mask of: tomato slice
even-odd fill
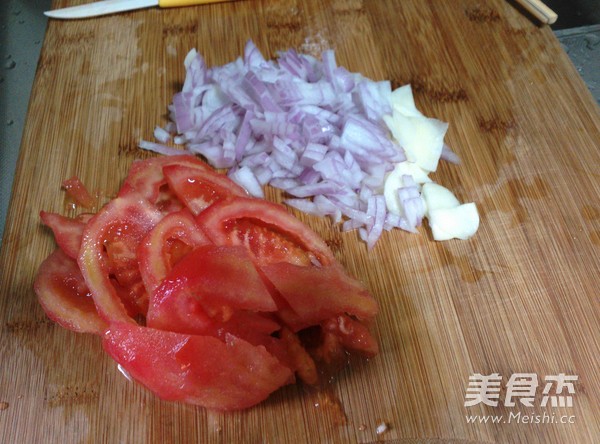
[[[34,284],[34,289],[41,305],[49,318],[65,328],[78,332],[101,334],[108,325],[98,314],[93,300],[75,260],[66,255],[61,249],[57,249],[40,265]]]
[[[194,215],[197,215],[210,205],[220,200],[233,196],[247,197],[248,193],[226,176],[218,173],[212,170],[208,170],[194,166],[175,164],[163,166],[163,173],[170,188]]]
[[[225,310],[226,318],[222,316],[212,317],[207,313],[202,304],[197,298],[189,295],[172,298],[168,297],[156,304],[151,304],[148,313],[147,326],[154,328],[182,333],[214,336],[222,338],[225,333],[230,333],[255,343],[259,337],[267,336],[280,329],[280,324],[264,313],[259,313],[246,310]],[[255,338],[254,342],[251,338]]]
[[[212,171],[211,167],[193,155],[178,155],[172,156],[153,157],[146,160],[137,161],[133,163],[125,180],[117,196],[126,196],[132,193],[141,195],[151,203],[155,205],[165,213],[181,209],[182,205],[171,190],[167,186],[167,182],[163,172],[163,167],[170,165],[183,165],[206,171]]]
[[[95,201],[87,189],[78,177],[73,177],[62,182],[62,186],[67,192],[68,195],[74,200],[76,204],[83,206],[85,208],[91,208],[95,205]]]
[[[303,382],[310,385],[316,385],[319,381],[319,376],[316,365],[314,360],[307,351],[297,335],[287,328],[283,328],[280,333],[281,339],[285,345],[287,353],[287,357],[290,367],[296,371]]]
[[[149,326],[170,329],[176,326],[194,329],[195,328],[204,328],[214,320],[220,322],[227,322],[236,310],[246,310],[256,312],[274,312],[277,307],[251,260],[245,248],[238,246],[227,246],[205,245],[195,249],[176,264],[161,284],[152,295],[147,320]]]
[[[350,350],[372,356],[379,350],[366,325],[377,314],[377,303],[362,284],[346,274],[322,239],[280,205],[253,198],[224,175],[219,174],[194,156],[159,157],[135,163],[117,196],[95,215],[72,220],[56,214],[41,212],[42,221],[52,229],[60,248],[41,265],[35,284],[36,293],[47,315],[68,329],[103,334],[103,347],[132,377],[164,399],[192,403],[213,409],[232,410],[253,406],[281,386],[293,382],[295,373],[307,384],[317,384],[323,375],[321,363],[342,362]]]
[[[261,346],[255,346],[232,335],[226,335],[225,341],[209,336],[189,335],[165,331],[123,323],[113,323],[103,337],[103,346],[107,353],[116,361],[137,381],[142,384],[164,400],[185,402],[217,410],[236,410],[250,407],[266,399],[273,391],[293,381],[293,375],[290,369],[284,366]]]
[[[305,325],[294,325],[290,326],[296,331],[322,322],[333,317],[347,313],[364,320],[371,320],[377,313],[379,307],[364,285],[351,277],[337,264],[322,267],[308,266],[300,266],[284,262],[262,265],[261,270],[277,291],[302,321]]]
[[[245,248],[240,246],[223,246],[205,245],[199,247],[187,255],[175,266],[152,295],[147,317],[147,326],[179,333],[214,336],[223,340],[227,334],[232,334],[254,345],[262,345],[288,367],[292,365],[283,342],[271,335],[282,327],[272,313],[277,307],[252,262]]]
[[[346,315],[340,315],[325,321],[322,325],[323,331],[333,334],[339,341],[342,346],[347,350],[357,352],[369,357],[375,356],[379,350],[378,344],[371,334],[368,328],[360,322]]]
[[[214,243],[220,245],[242,245],[246,247],[258,264],[265,264],[279,262],[287,262],[299,265],[309,265],[316,262],[327,265],[335,262],[335,258],[326,243],[313,231],[287,211],[283,206],[259,199],[237,197],[233,199],[216,202],[198,215],[197,220]]]
[[[145,315],[147,309],[148,297],[143,284],[136,256],[138,246],[146,234],[158,223],[162,216],[160,212],[140,196],[133,194],[123,197],[116,198],[103,207],[87,224],[84,231],[78,263],[87,284],[92,294],[100,315],[108,321],[116,320],[134,322],[131,316]]]
[[[75,218],[68,218],[58,214],[41,211],[40,215],[42,222],[52,230],[57,244],[63,251],[68,256],[76,260],[78,256],[85,224],[90,220],[93,215],[89,214],[83,214]]]
[[[209,240],[199,227],[189,211],[185,209],[166,215],[144,238],[138,248],[137,253],[141,275],[147,291],[149,295],[157,288],[175,264],[194,249],[201,245],[211,244]]]

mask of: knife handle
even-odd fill
[[[189,6],[194,5],[214,3],[226,1],[232,1],[230,0],[159,0],[159,7],[163,8],[172,7]]]

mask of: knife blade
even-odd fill
[[[232,0],[103,0],[85,4],[43,12],[46,16],[59,19],[76,19],[93,17],[128,11],[159,6],[160,8],[187,6],[221,2]]]

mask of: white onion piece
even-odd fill
[[[400,113],[395,113],[391,116],[384,116],[384,120],[393,135],[403,148],[406,154],[407,159],[415,163],[424,170],[431,172],[436,170],[442,151],[444,137],[449,125],[436,119],[420,116],[407,116]]]
[[[459,201],[451,191],[441,185],[434,183],[425,183],[422,188],[422,196],[426,205],[426,216],[429,216],[429,212],[438,209],[448,209],[456,207],[460,205]]]
[[[479,217],[475,203],[467,203],[451,208],[441,208],[429,211],[428,218],[434,240],[442,241],[455,238],[465,240],[473,236],[477,230],[479,225]]]
[[[422,196],[426,206],[425,214],[428,219],[434,240],[441,241],[455,238],[462,239],[468,239],[477,231],[479,224],[479,217],[475,203],[461,204],[450,190],[438,184],[432,183],[425,183],[422,188]]]
[[[415,103],[411,85],[404,85],[394,90],[390,96],[391,103],[393,110],[407,117],[422,117],[423,115],[417,108]]]

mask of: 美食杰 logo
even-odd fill
[[[521,406],[530,407],[573,407],[573,398],[575,394],[575,384],[578,380],[578,376],[561,373],[554,375],[547,375],[541,380],[536,373],[514,373],[506,380],[498,373],[487,374],[475,373],[470,375],[465,397],[464,407],[472,407],[477,405],[515,407]],[[545,412],[541,414],[532,414],[510,411],[508,416],[500,415],[467,415],[466,420],[470,423],[553,423],[571,424],[575,422],[575,415],[563,415],[559,416]]]

